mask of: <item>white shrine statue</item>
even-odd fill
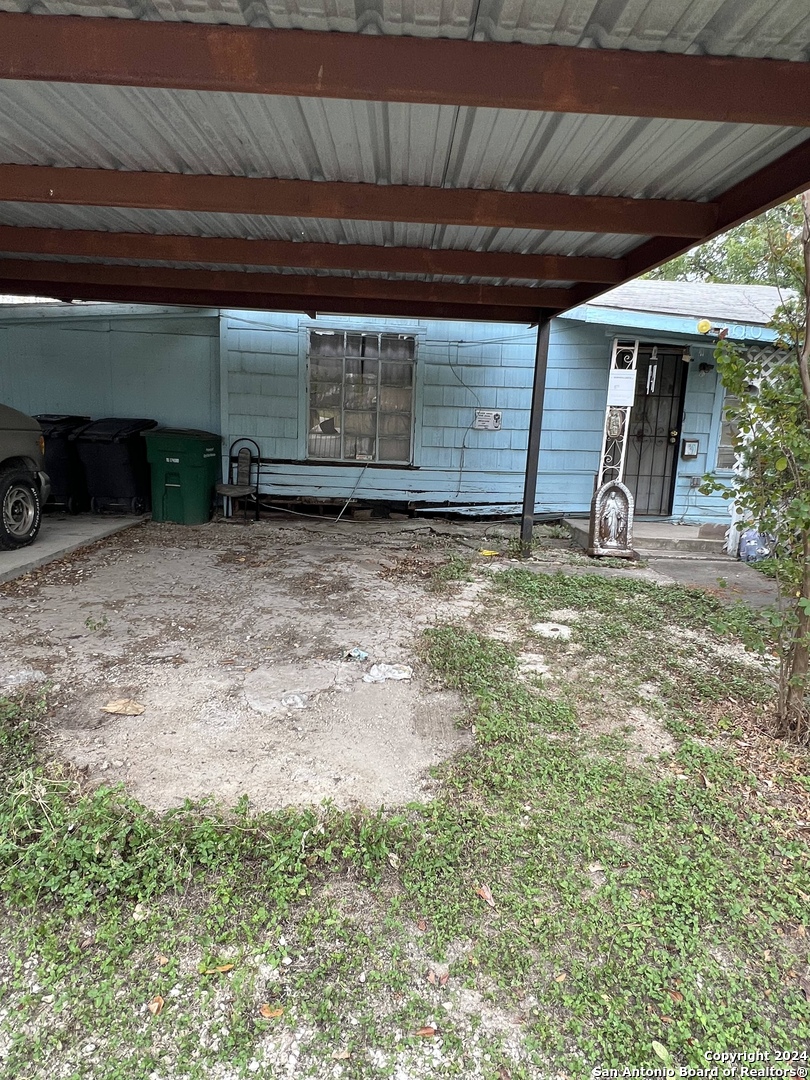
[[[602,516],[601,529],[601,534],[607,546],[622,546],[621,539],[626,521],[626,517],[623,506],[617,497],[616,491],[612,489],[605,504]]]

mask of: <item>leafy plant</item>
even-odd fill
[[[781,211],[782,232],[771,231],[764,256],[777,280],[785,279],[801,286],[797,295],[787,297],[773,318],[784,354],[780,362],[766,368],[761,352],[752,356],[726,340],[719,341],[715,354],[719,374],[732,402],[725,412],[737,431],[738,468],[733,487],[725,490],[710,477],[705,478],[703,491],[721,490],[724,498],[733,499],[745,522],[778,539],[778,558],[771,563],[783,601],[771,618],[778,635],[780,661],[778,733],[802,741],[810,740],[810,714],[807,698],[810,687],[810,291],[810,194]]]

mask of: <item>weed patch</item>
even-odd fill
[[[472,580],[472,559],[456,555],[452,555],[431,570],[430,579],[432,589],[439,592],[444,591],[450,583]]]
[[[810,1042],[808,930],[810,863],[801,817],[810,798],[801,751],[754,756],[752,738],[739,736],[755,709],[767,710],[770,688],[765,669],[739,660],[738,649],[767,645],[766,632],[743,610],[725,609],[690,590],[657,588],[625,579],[532,574],[517,568],[491,578],[492,598],[510,596],[528,639],[508,645],[465,626],[444,626],[425,632],[421,658],[439,681],[465,695],[475,747],[439,768],[440,793],[433,802],[392,810],[339,811],[331,806],[258,814],[243,800],[231,809],[189,803],[159,816],[115,788],[87,789],[48,760],[42,736],[47,704],[30,698],[0,702],[0,898],[0,1066],[9,1077],[119,1080],[155,1074],[163,1080],[281,1076],[363,1078],[383,1076],[586,1080],[595,1068],[655,1068],[660,1044],[676,1066],[704,1067],[706,1052],[800,1050]],[[640,700],[666,722],[676,738],[671,753],[651,762],[628,764],[624,721]],[[539,647],[527,627],[564,609],[576,613],[570,641],[543,644],[550,676],[521,677],[520,649]],[[616,727],[593,738],[582,723],[602,687],[608,689]]]

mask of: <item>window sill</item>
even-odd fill
[[[380,462],[369,462],[351,459],[320,459],[311,457],[303,460],[300,464],[339,467],[355,467],[394,470],[410,470],[415,471],[420,468],[412,463]]]

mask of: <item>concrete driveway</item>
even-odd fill
[[[58,513],[45,513],[43,517],[40,532],[33,544],[11,551],[0,551],[0,582],[12,580],[54,560],[120,531],[141,523],[145,518],[136,516],[111,516],[84,514],[74,515]]]

